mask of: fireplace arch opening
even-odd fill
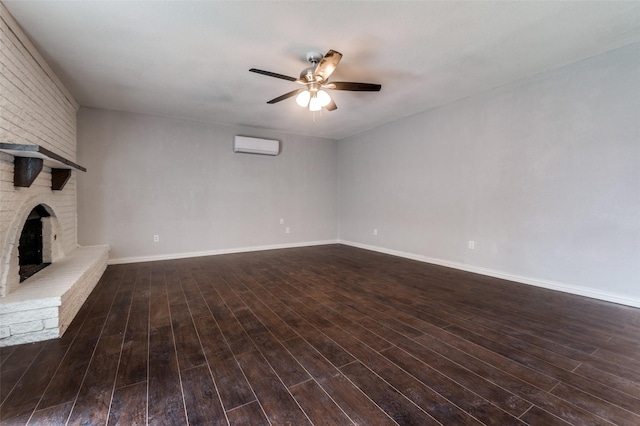
[[[22,229],[19,240],[18,250],[20,283],[51,264],[52,260],[51,249],[50,244],[44,243],[56,238],[55,234],[52,237],[51,215],[44,206],[41,204],[31,210]]]
[[[0,298],[5,298],[24,284],[29,283],[30,279],[22,283],[20,277],[20,241],[22,232],[28,219],[39,219],[42,225],[42,262],[54,264],[65,257],[66,252],[64,244],[67,240],[65,231],[60,222],[57,213],[61,208],[49,195],[36,195],[18,207],[9,226],[9,231],[0,248]]]

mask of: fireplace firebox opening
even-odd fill
[[[50,223],[50,215],[43,205],[37,205],[30,213],[21,232],[18,249],[19,255],[19,267],[20,283],[51,264],[51,257],[50,253],[46,253],[43,241],[50,237],[51,228]]]

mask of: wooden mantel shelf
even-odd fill
[[[17,144],[7,143],[0,143],[0,151],[13,155],[15,157],[19,157],[38,158],[51,161],[56,164],[56,168],[69,169],[75,169],[86,172],[86,168],[83,167],[61,156],[38,145]]]
[[[14,156],[14,186],[19,187],[29,187],[33,182],[41,171],[43,167],[44,161],[52,164],[52,177],[51,190],[62,190],[71,175],[71,170],[74,169],[86,172],[85,168],[61,156],[38,145],[17,144],[7,143],[0,143],[0,151],[7,153]]]

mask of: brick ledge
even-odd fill
[[[107,265],[109,246],[88,246],[78,248],[64,258],[41,271],[28,279],[15,291],[0,300],[0,347],[49,339],[61,336],[101,277]]]

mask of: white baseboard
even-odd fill
[[[108,264],[111,265],[190,258],[217,255],[258,251],[335,244],[341,244],[414,260],[437,265],[507,280],[548,289],[638,308],[640,308],[640,299],[633,298],[599,290],[552,281],[522,276],[500,271],[425,256],[343,240],[337,239],[336,240],[314,241],[284,244],[245,247],[215,250],[147,256],[127,257],[109,259]]]
[[[640,299],[632,298],[599,290],[557,282],[522,276],[475,266],[435,258],[374,246],[343,240],[338,240],[338,243],[364,249],[418,261],[452,268],[520,283],[587,297],[600,300],[633,307],[640,308]]]
[[[168,260],[170,260],[217,255],[239,253],[257,251],[302,247],[333,244],[338,244],[339,240],[327,240],[323,241],[316,241],[293,243],[270,245],[245,247],[204,251],[180,253],[175,253],[159,255],[113,258],[108,261],[109,265],[137,263]]]

